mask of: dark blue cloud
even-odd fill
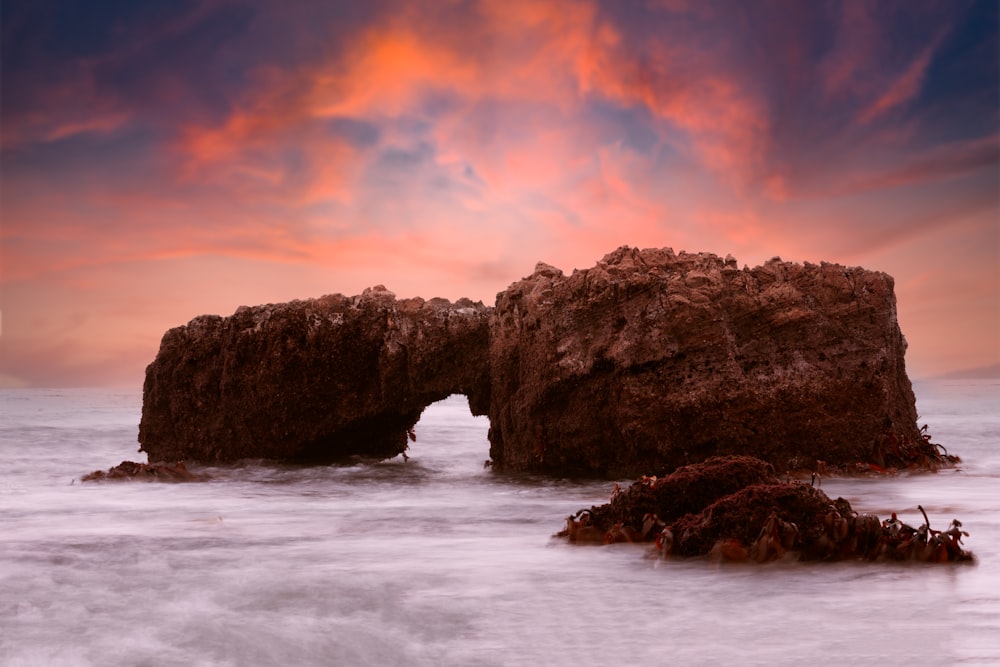
[[[918,104],[927,110],[923,132],[942,141],[962,139],[994,133],[1000,128],[1000,44],[997,39],[1000,25],[1000,5],[994,0],[979,0],[957,17],[953,28],[942,44],[928,71]]]
[[[432,161],[436,151],[432,145],[422,141],[415,147],[408,149],[397,147],[388,147],[381,152],[375,161],[375,166],[378,172],[382,173],[407,175],[414,170]]]
[[[58,2],[5,2],[0,5],[2,13],[3,111],[9,119],[35,113],[52,103],[52,90],[86,78],[93,82],[94,93],[142,114],[147,122],[174,123],[191,117],[220,119],[243,101],[246,90],[254,85],[253,74],[261,68],[291,71],[300,66],[329,58],[353,35],[383,10],[383,2],[354,3],[309,1],[281,4],[255,0],[221,3],[202,0],[105,0],[101,2],[62,0]]]
[[[641,106],[623,108],[603,100],[594,100],[587,108],[585,112],[598,134],[598,140],[601,144],[618,143],[634,151],[649,155],[661,145],[661,138],[654,126],[654,121],[649,110]]]
[[[141,3],[130,0],[105,0],[98,2],[83,0],[64,0],[60,2],[34,2],[28,1],[4,2],[0,7],[3,25],[3,44],[2,49],[4,64],[15,69],[31,68],[83,58],[96,58],[104,55],[125,37],[171,21],[192,11],[197,5],[196,0],[145,0]]]
[[[242,56],[227,57],[227,47],[238,42],[247,31],[255,13],[249,7],[226,5],[206,11],[190,0],[167,2],[74,2],[26,4],[5,10],[3,57],[4,61],[3,112],[11,119],[51,110],[66,87],[86,92],[92,99],[79,97],[71,103],[141,112],[147,121],[173,122],[189,114],[225,113],[243,77]]]
[[[381,134],[380,126],[362,119],[345,117],[336,117],[327,122],[327,126],[330,132],[335,136],[344,140],[355,148],[364,149],[373,147],[378,144]]]

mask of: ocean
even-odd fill
[[[720,564],[702,560],[660,560],[643,545],[576,546],[552,537],[575,510],[608,501],[614,482],[497,474],[486,468],[488,420],[471,416],[464,396],[455,396],[426,408],[408,459],[309,468],[258,462],[196,469],[211,476],[201,483],[80,482],[81,475],[138,459],[136,437],[141,405],[139,391],[0,389],[0,665],[604,665],[608,664],[891,665],[1000,664],[1000,380],[916,382],[917,407],[934,440],[964,460],[956,470],[878,478],[824,479],[823,491],[884,518],[894,511],[911,526],[923,523],[916,505],[922,504],[936,529],[960,518],[976,564],[818,563]]]

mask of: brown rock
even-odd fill
[[[722,497],[693,514],[682,517],[671,526],[674,537],[673,553],[682,556],[706,555],[720,540],[735,539],[750,547],[756,542],[769,517],[774,513],[781,519],[807,531],[815,526],[822,526],[822,519],[833,503],[821,490],[802,483],[773,483],[750,485],[730,495]],[[801,539],[788,545],[788,549],[802,549]],[[845,513],[851,513],[848,504]]]
[[[642,519],[648,514],[656,515],[660,521],[669,524],[686,515],[700,512],[720,498],[726,497],[752,485],[778,482],[774,468],[766,462],[747,456],[711,457],[702,463],[685,466],[664,477],[659,478],[644,476],[638,482],[615,494],[608,504],[588,510],[591,522],[605,530],[618,522],[639,529]]]
[[[204,316],[166,333],[155,361],[147,368],[139,436],[141,447],[154,460],[232,461],[249,457],[321,463],[354,455],[387,459],[405,451],[409,433],[426,405],[455,393],[465,393],[475,414],[485,414],[488,397],[487,347],[488,339],[488,308],[463,298],[453,304],[445,299],[395,299],[395,295],[380,285],[352,298],[336,294],[313,300],[240,308],[232,317]]]
[[[129,461],[124,461],[117,466],[112,467],[107,471],[95,471],[82,477],[80,481],[125,480],[154,481],[185,482],[192,481],[202,481],[208,478],[205,475],[189,471],[183,462],[169,463],[162,462],[150,463],[140,463]]]
[[[868,460],[883,466],[910,462],[891,454],[893,438],[917,447],[913,460],[937,455],[917,431],[914,398],[902,361],[906,344],[898,328],[892,278],[883,273],[828,264],[795,264],[773,259],[752,271],[710,254],[676,254],[671,250],[619,248],[592,267],[568,276],[546,264],[499,295],[491,321],[491,454],[496,469],[607,476],[661,473],[717,454],[742,453],[765,459],[780,469],[805,467],[820,458],[833,466]]]
[[[828,264],[793,264],[774,259],[757,268],[740,270],[732,257],[622,247],[588,269],[568,275],[545,263],[498,295],[494,309],[466,300],[398,300],[381,285],[354,297],[337,296],[241,309],[230,317],[202,316],[165,334],[157,357],[147,370],[139,441],[152,460],[230,461],[243,458],[328,461],[356,455],[383,458],[405,452],[408,435],[426,405],[456,392],[468,395],[473,413],[490,415],[490,452],[495,470],[614,477],[659,474],[721,454],[751,454],[782,470],[863,464],[871,469],[936,464],[944,459],[917,429],[914,397],[903,364],[905,344],[897,323],[892,279],[886,274]]]
[[[583,510],[567,518],[565,529],[556,535],[575,543],[654,542],[662,556],[704,556],[721,561],[773,561],[789,555],[800,560],[909,560],[941,563],[974,561],[973,555],[962,547],[962,539],[969,536],[957,519],[944,531],[933,530],[923,507],[918,505],[926,523],[916,529],[901,522],[894,513],[884,523],[872,514],[857,514],[843,497],[832,501],[822,490],[801,482],[779,482],[770,464],[745,456],[715,457],[705,462],[684,467],[663,478],[644,477],[623,490],[617,487],[609,503]]]

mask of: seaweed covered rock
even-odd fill
[[[589,512],[594,522],[609,526],[619,523],[626,525],[634,523],[633,518],[654,514],[663,522],[672,522],[688,514],[697,513],[717,500],[752,485],[778,482],[773,466],[761,460],[745,456],[729,456],[725,457],[713,457],[702,463],[682,467],[666,477],[644,477],[624,491],[617,489],[611,502],[601,507],[592,507]]]
[[[735,260],[714,255],[621,247],[590,268],[567,275],[543,263],[533,273],[498,295],[491,322],[491,455],[497,469],[618,477],[667,471],[720,454],[747,454],[766,460],[780,469],[815,467],[817,460],[836,467],[868,462],[879,467],[937,466],[943,455],[918,432],[914,396],[904,368],[905,342],[897,324],[893,279],[884,273],[832,264],[798,264],[774,259],[754,269],[738,268]]]
[[[959,562],[973,560],[972,554],[963,549],[961,524],[957,519],[944,531],[931,529],[928,517],[919,505],[925,523],[916,529],[900,521],[895,514],[883,522],[873,514],[858,514],[844,498],[830,499],[822,490],[801,482],[779,482],[768,463],[747,457],[722,457],[682,468],[662,479],[644,477],[624,490],[616,490],[609,504],[582,510],[567,518],[566,528],[557,535],[578,543],[655,542],[662,555],[710,556],[719,560],[768,562],[792,554],[803,560],[842,560],[846,559],[913,560],[932,562]]]
[[[779,521],[796,526],[791,532],[813,529],[829,511],[836,511],[841,517],[841,510],[819,489],[803,483],[773,483],[750,485],[703,507],[698,512],[685,515],[670,526],[674,536],[673,553],[683,556],[707,555],[720,540],[735,540],[749,547],[756,542],[769,518],[774,514]],[[792,541],[783,540],[785,550],[799,548],[808,535],[795,535]],[[850,516],[850,506],[843,508],[843,514]]]

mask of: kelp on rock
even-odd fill
[[[975,558],[962,547],[962,538],[968,536],[956,518],[945,530],[933,529],[923,507],[919,507],[925,522],[916,529],[902,522],[895,513],[884,521],[872,514],[856,512],[845,498],[832,499],[811,483],[781,481],[770,464],[748,456],[713,457],[702,463],[685,466],[664,477],[643,477],[624,490],[616,486],[609,503],[582,510],[567,518],[566,528],[556,535],[575,543],[650,542],[662,556],[708,556],[717,560],[766,562],[784,558],[814,561],[833,561],[853,559],[889,561],[968,562]]]

